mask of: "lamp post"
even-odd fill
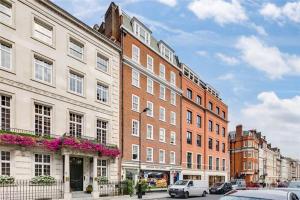
[[[142,189],[141,180],[142,176],[141,171],[141,158],[142,158],[141,154],[142,150],[141,152],[142,135],[141,133],[142,119],[142,114],[150,110],[150,109],[146,107],[147,108],[144,108],[142,112],[139,113],[139,174],[138,191],[138,198],[141,199],[142,197]]]

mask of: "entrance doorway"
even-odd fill
[[[71,191],[83,191],[83,158],[75,157],[70,157],[70,185]]]

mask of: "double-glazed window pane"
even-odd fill
[[[73,56],[81,60],[83,60],[84,50],[84,45],[78,42],[71,38],[69,42],[69,53]]]
[[[82,95],[83,93],[83,77],[74,73],[70,72],[69,77],[69,86],[70,91],[71,91],[78,94]]]
[[[0,128],[2,130],[10,130],[10,124],[11,108],[11,98],[7,96],[1,95],[0,96],[1,101],[0,104],[0,110],[1,108],[0,116],[1,122],[0,120],[1,125]]]
[[[52,27],[37,19],[34,19],[34,37],[48,44],[52,45],[53,39],[53,29]]]
[[[13,46],[2,43],[0,43],[0,68],[3,68],[9,70],[11,69],[12,57],[12,47]]]
[[[35,64],[35,79],[49,83],[52,83],[52,72],[53,64],[50,62],[44,60],[37,57],[36,56],[34,60]]]
[[[0,173],[1,171],[0,175],[5,175],[10,176],[10,165],[11,167],[10,162],[11,158],[10,157],[10,152],[6,151],[1,151],[1,159],[0,161],[1,165],[1,169]]]
[[[108,128],[108,122],[103,120],[98,119],[97,122],[97,141],[98,141],[103,144],[106,144],[107,140]]]
[[[108,68],[109,60],[103,56],[98,54],[97,57],[97,68],[101,70],[101,71],[108,72]]]
[[[51,131],[51,107],[47,106],[44,106],[39,104],[35,104],[35,133],[40,136],[42,135],[45,136],[45,135],[49,136]]]
[[[99,101],[104,103],[108,103],[109,91],[109,90],[108,86],[98,83],[97,86],[97,100],[99,100]]]
[[[35,176],[50,176],[50,155],[39,154],[35,154]]]
[[[82,136],[83,122],[83,116],[78,114],[72,113],[70,113],[70,125],[69,123],[70,134],[71,136],[80,138]]]

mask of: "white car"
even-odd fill
[[[168,191],[168,192],[172,199],[173,198],[177,196],[183,196],[186,198],[188,198],[190,196],[206,196],[207,193],[208,195],[209,186],[208,188],[208,183],[207,181],[195,180],[177,180],[173,185],[169,186]]]
[[[234,190],[245,190],[246,188],[246,183],[244,179],[238,179],[231,181],[233,191]]]

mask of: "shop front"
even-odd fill
[[[203,178],[203,171],[199,170],[186,170],[188,169],[182,171],[184,181],[185,180],[202,180]]]

